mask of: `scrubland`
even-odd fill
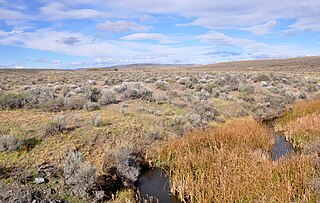
[[[320,58],[313,58],[228,63],[199,67],[173,67],[109,69],[91,69],[70,71],[54,70],[10,70],[0,69],[0,202],[79,202],[138,202],[139,196],[136,191],[136,182],[141,172],[150,167],[162,167],[169,171],[172,192],[185,202],[317,202],[320,198],[320,165],[319,161],[320,149],[320,84],[318,68]],[[275,161],[269,156],[274,142],[274,131],[265,123],[272,123],[276,131],[282,132],[295,149],[295,153]]]

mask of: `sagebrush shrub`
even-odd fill
[[[69,151],[64,160],[64,178],[66,183],[72,187],[74,193],[80,196],[84,197],[88,197],[90,193],[93,189],[95,185],[96,179],[96,168],[92,166],[88,163],[83,160],[82,155],[79,151]]]
[[[12,151],[20,149],[22,147],[23,143],[22,141],[17,139],[13,136],[9,134],[5,134],[0,137],[0,151]]]
[[[27,101],[27,97],[25,94],[15,93],[4,93],[0,94],[0,109],[7,109],[11,110],[15,109],[22,108],[26,105]]]
[[[66,120],[64,116],[56,116],[52,121],[48,123],[44,130],[44,135],[47,136],[51,136],[56,134],[60,132],[63,132],[66,128]]]
[[[115,93],[111,90],[104,90],[102,93],[101,97],[100,102],[102,105],[106,105],[110,104],[115,103],[117,102]]]
[[[99,99],[101,95],[101,91],[98,88],[94,87],[88,86],[84,88],[85,94],[86,99],[87,99],[92,102],[98,102]]]
[[[101,116],[97,114],[93,116],[91,120],[92,125],[96,127],[100,127],[104,125],[104,122]]]
[[[132,149],[126,148],[120,148],[116,153],[115,155],[117,164],[117,173],[120,178],[125,186],[132,185],[137,181],[139,175],[142,168],[141,169],[141,164],[142,160],[139,154],[139,153]]]
[[[101,109],[100,108],[99,104],[96,102],[92,102],[90,101],[84,104],[84,109],[86,109],[88,111],[93,111]]]

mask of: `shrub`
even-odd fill
[[[253,82],[269,81],[271,80],[270,76],[265,73],[259,73],[253,76],[251,77],[253,78],[251,78]]]
[[[64,110],[64,99],[60,97],[58,98],[52,98],[48,99],[45,101],[40,101],[39,105],[38,103],[38,108],[44,111],[51,112],[57,112],[62,110],[63,108]]]
[[[83,97],[71,97],[73,98],[68,98],[64,100],[64,109],[69,110],[78,110],[83,108],[85,103],[85,98]]]
[[[159,80],[155,82],[156,88],[161,90],[165,91],[170,89],[170,86],[165,82],[161,80]]]
[[[84,88],[85,94],[86,99],[87,99],[92,102],[98,102],[99,99],[101,95],[101,91],[98,88],[94,87],[88,86]]]
[[[66,121],[64,116],[58,116],[54,118],[53,121],[49,122],[45,128],[44,131],[44,135],[47,136],[51,136],[56,134],[60,132],[63,132],[66,128]]]
[[[95,111],[100,109],[100,107],[98,103],[96,102],[92,102],[91,101],[87,102],[84,106],[84,110],[85,109],[88,111]]]
[[[27,100],[27,96],[25,94],[15,93],[4,93],[0,94],[0,109],[6,109],[10,110],[14,109],[23,108],[26,104]]]
[[[13,151],[17,150],[21,148],[23,144],[22,141],[21,141],[17,139],[13,136],[9,134],[5,134],[0,137],[0,151]]]
[[[247,85],[242,85],[240,88],[240,92],[244,93],[248,95],[250,95],[254,94],[255,90],[255,87],[253,85],[245,84]]]
[[[125,148],[120,148],[116,153],[115,155],[117,164],[117,173],[120,178],[125,186],[132,186],[137,180],[141,170],[141,164],[142,160],[138,152],[135,151],[131,149]]]
[[[148,90],[141,82],[125,82],[121,85],[125,87],[125,91],[123,93],[125,99],[140,99],[151,100],[152,98],[152,91]]]
[[[80,152],[76,151],[69,151],[66,156],[64,160],[64,178],[66,183],[72,187],[74,193],[80,196],[84,197],[88,197],[90,193],[93,189],[95,185],[96,179],[96,171],[95,167],[92,166],[84,161]]]
[[[104,125],[103,118],[102,120],[101,116],[96,114],[96,115],[93,116],[91,120],[92,125],[96,127],[100,127]]]
[[[102,105],[106,105],[110,104],[115,103],[117,102],[115,94],[112,90],[103,90],[101,97],[100,102]]]
[[[150,129],[147,133],[147,140],[152,143],[153,142],[157,140],[162,140],[164,137],[162,132],[158,130],[154,129]]]

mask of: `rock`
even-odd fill
[[[72,97],[76,95],[76,93],[72,92],[68,92],[65,97],[68,98]]]
[[[268,85],[268,84],[266,81],[262,81],[260,85],[262,86],[260,87],[267,87]]]
[[[189,80],[190,82],[190,78],[186,77],[182,78],[181,77],[178,81],[179,84],[186,85],[186,82],[187,84]]]
[[[53,86],[55,87],[53,88],[55,92],[60,91],[61,90],[61,86],[59,85],[55,85],[57,86]]]
[[[45,182],[45,179],[40,177],[36,178],[35,178],[34,182],[38,184],[41,184]]]
[[[199,79],[198,82],[198,84],[203,84],[207,83],[207,80],[205,79]]]
[[[288,80],[285,78],[281,78],[282,83],[286,84]]]
[[[84,89],[83,89],[79,87],[78,86],[75,90],[75,91],[77,94],[84,93]]]
[[[147,83],[151,83],[151,80],[149,79],[145,79],[144,82]]]
[[[71,84],[70,87],[73,89],[75,89],[79,87],[75,84]]]
[[[97,85],[97,82],[94,80],[89,80],[86,82],[90,85]]]

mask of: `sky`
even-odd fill
[[[206,64],[229,61],[296,57],[320,55],[320,0],[174,0],[29,0],[0,0],[0,68],[68,68],[101,67],[125,64],[148,63],[179,64]]]

